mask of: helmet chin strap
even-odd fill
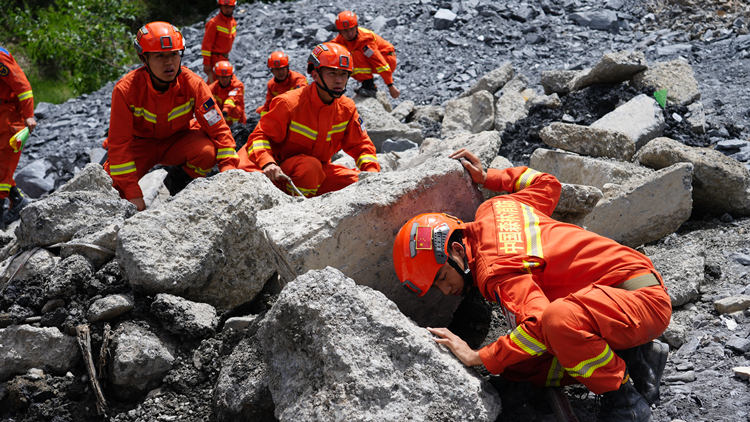
[[[450,266],[458,272],[458,274],[462,276],[464,283],[463,294],[469,289],[469,287],[473,285],[473,278],[467,261],[464,258],[464,268],[462,269],[460,265],[450,256],[446,259]]]
[[[319,78],[322,82],[322,85],[321,83],[316,81],[316,85],[322,89],[330,95],[335,98],[339,98],[340,97],[344,94],[346,87],[346,86],[341,90],[333,90],[329,88],[323,79],[319,72],[318,71]]]

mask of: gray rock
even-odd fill
[[[128,312],[134,308],[134,301],[132,295],[122,294],[114,294],[96,300],[90,306],[87,313],[87,317],[90,322],[107,321],[114,319],[121,315]]]
[[[40,159],[32,162],[16,171],[14,178],[17,185],[20,188],[31,198],[38,198],[54,189],[55,183],[55,175],[52,171],[52,165],[48,160]]]
[[[572,13],[568,17],[577,24],[583,26],[593,29],[614,32],[619,28],[617,13],[614,10],[596,10]]]
[[[155,299],[152,303],[150,309],[152,314],[157,317],[167,331],[182,336],[193,338],[203,338],[214,334],[218,325],[218,317],[215,308],[209,304],[193,302],[180,297],[168,294],[161,293],[156,295]]]
[[[504,62],[501,66],[484,75],[467,90],[461,94],[461,97],[465,97],[470,96],[480,91],[487,91],[493,94],[499,90],[515,76],[515,71],[511,62]]]
[[[691,125],[691,130],[695,133],[702,134],[706,132],[706,116],[703,105],[700,101],[697,101],[687,106],[689,112],[686,116],[686,121]]]
[[[658,171],[652,175],[639,179],[633,179],[613,190],[603,189],[605,196],[585,218],[583,222],[587,229],[632,247],[657,240],[676,231],[691,215],[692,207],[692,188],[691,183],[693,168],[692,164],[680,163]]]
[[[435,122],[442,122],[445,113],[444,108],[445,107],[433,105],[416,105],[414,109],[413,121],[419,121],[423,119]]]
[[[0,289],[5,285],[11,276],[15,273],[14,280],[19,283],[36,278],[40,278],[51,272],[61,259],[45,249],[40,248],[32,251],[25,263],[22,263],[22,256],[19,255],[16,259],[9,258],[0,265]]]
[[[441,8],[442,9],[438,9],[434,16],[434,25],[435,29],[441,30],[449,28],[457,18],[457,15],[450,10]]]
[[[135,206],[128,201],[108,194],[95,191],[61,191],[40,200],[32,202],[21,211],[21,222],[16,229],[16,235],[22,247],[35,246],[46,246],[69,241],[81,230],[89,230],[93,227],[102,227],[112,224],[120,224],[136,212]]]
[[[169,293],[221,307],[232,307],[252,300],[275,270],[271,264],[271,253],[266,246],[266,242],[255,223],[255,214],[259,210],[294,201],[278,189],[260,172],[250,173],[238,170],[221,173],[207,179],[194,180],[178,195],[158,209],[146,210],[128,220],[118,234],[117,258],[132,286],[150,293]]]
[[[484,131],[491,130],[494,124],[494,97],[489,91],[479,91],[470,96],[451,100],[445,103],[445,114],[442,123],[441,136],[446,138],[466,133],[476,133]]]
[[[750,352],[750,339],[733,336],[727,341],[726,346],[730,349],[740,354],[745,354]]]
[[[103,227],[91,227],[90,230],[85,228],[77,232],[71,240],[60,244],[60,256],[63,258],[73,255],[80,255],[86,258],[96,268],[100,267],[111,260],[114,257],[117,243],[117,235],[121,226],[120,222],[115,222]]]
[[[661,108],[655,99],[644,94],[640,94],[601,118],[590,125],[593,128],[603,129],[620,133],[628,137],[635,146],[637,150],[649,141],[661,135],[666,126],[664,116]]]
[[[276,417],[282,421],[313,420],[418,420],[441,421],[470,420],[495,420],[500,411],[500,401],[493,388],[455,358],[450,352],[436,344],[429,333],[401,314],[396,306],[379,292],[356,284],[336,269],[328,267],[322,270],[308,272],[287,285],[267,315],[258,333],[263,345],[269,373],[269,386],[276,408]],[[443,397],[436,401],[432,397]]]
[[[112,355],[110,381],[114,387],[119,388],[122,395],[129,395],[135,392],[144,392],[159,385],[164,375],[170,370],[175,358],[173,348],[161,340],[149,330],[131,321],[127,321],[121,324],[115,331],[112,346]]]
[[[705,277],[705,251],[703,246],[691,242],[687,243],[681,243],[675,247],[655,253],[647,253],[666,284],[673,308],[685,305],[698,299],[700,295],[699,288]]]
[[[588,72],[588,68],[586,71],[572,70],[547,70],[541,72],[541,84],[544,88],[546,94],[550,94],[554,93],[565,94],[574,91],[574,87],[577,85],[577,81],[581,79]]]
[[[250,326],[257,321],[258,317],[257,315],[248,315],[246,316],[234,317],[228,318],[225,322],[223,326],[223,330],[245,331]]]
[[[638,51],[619,51],[605,54],[593,68],[587,68],[580,70],[553,70],[543,71],[541,77],[541,83],[547,94],[554,93],[566,94],[594,84],[615,83],[626,81],[630,79],[639,72],[647,69],[647,63],[644,54]]]
[[[21,325],[0,329],[0,353],[0,381],[5,381],[14,375],[21,374],[32,368],[41,368],[59,374],[63,374],[74,366],[78,361],[80,355],[75,338],[62,333],[55,327],[35,327],[28,325]]]
[[[401,139],[393,140],[387,139],[389,140],[384,141],[382,147],[383,153],[394,152],[401,152],[412,149],[416,149],[420,146],[416,143],[406,139]],[[379,161],[381,165],[381,171],[383,171],[383,165],[379,156]]]
[[[404,121],[414,112],[415,102],[410,100],[405,100],[398,104],[399,105],[390,112],[398,121]]]
[[[721,314],[726,314],[738,311],[743,311],[750,308],[750,296],[746,295],[739,295],[727,297],[714,301],[714,306],[717,311]]]
[[[634,177],[636,178],[651,175],[654,171],[636,164],[620,161],[587,157],[565,152],[539,148],[531,154],[529,166],[537,170],[553,174],[563,183],[594,186],[602,191],[607,184],[622,184]]]
[[[119,193],[112,187],[112,180],[99,163],[89,163],[77,174],[70,180],[58,189],[55,194],[70,192],[98,192],[115,198],[119,198]]]
[[[365,98],[357,96],[355,99],[357,109],[363,121],[365,128],[373,143],[378,151],[382,151],[382,143],[387,139],[408,139],[419,144],[423,141],[421,130],[412,128],[401,122],[383,107],[383,106],[377,99],[369,97]]]
[[[405,222],[416,214],[440,210],[463,219],[471,220],[482,199],[478,191],[460,164],[442,155],[420,166],[410,167],[402,171],[374,174],[344,189],[297,203],[284,205],[259,212],[257,224],[266,230],[277,259],[272,268],[277,268],[285,283],[308,270],[335,266],[358,282],[381,291],[398,305],[403,312],[420,323],[447,324],[459,302],[453,297],[446,297],[434,290],[422,297],[417,297],[401,286],[395,275],[391,258],[394,235]]]
[[[684,59],[677,59],[672,61],[659,63],[640,73],[634,76],[632,80],[633,85],[638,89],[652,88],[656,90],[667,89],[667,101],[680,105],[686,105],[700,99],[700,92],[694,74],[692,67]]]
[[[231,354],[223,363],[213,391],[213,401],[216,418],[220,422],[249,421],[274,421],[274,405],[269,388],[269,372],[263,357],[263,352],[255,336],[250,336],[242,339]]]
[[[420,150],[418,155],[407,163],[404,168],[410,169],[425,163],[429,163],[441,159],[446,158],[453,152],[461,148],[466,148],[474,153],[482,162],[484,166],[488,166],[497,155],[502,142],[499,131],[487,131],[475,134],[462,134],[444,139],[429,138],[420,146]]]
[[[44,286],[45,298],[49,299],[56,298],[66,298],[72,296],[80,288],[84,286],[88,279],[93,278],[93,269],[88,260],[79,255],[72,255],[60,261],[47,276]]]
[[[625,161],[629,161],[635,151],[635,144],[633,140],[624,134],[613,130],[565,123],[555,122],[544,128],[539,132],[539,136],[544,143],[552,147],[589,156],[613,158]]]
[[[528,116],[527,101],[535,95],[533,90],[527,89],[527,80],[521,75],[515,77],[503,86],[502,95],[498,99],[495,108],[495,120],[494,125],[496,131],[503,132],[507,126],[516,122]]]
[[[560,221],[568,222],[574,224],[580,225],[584,217],[590,213],[602,198],[603,194],[601,190],[592,186],[563,183],[559,200],[552,217]]]
[[[701,213],[707,213],[713,215],[720,215],[727,213],[734,215],[750,215],[750,171],[741,163],[711,148],[691,147],[674,140],[662,137],[654,139],[641,149],[634,158],[643,165],[658,169],[682,162],[688,162],[694,166],[693,179],[693,196],[694,208]]]

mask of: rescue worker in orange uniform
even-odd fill
[[[209,87],[226,121],[230,126],[236,123],[246,123],[246,119],[244,101],[244,84],[236,77],[232,64],[227,60],[216,62],[213,71],[216,79]]]
[[[373,74],[379,74],[388,88],[391,98],[397,98],[401,93],[394,84],[393,75],[397,65],[397,59],[394,46],[371,30],[358,26],[358,19],[356,14],[347,10],[339,13],[335,22],[336,29],[340,33],[331,41],[346,47],[352,54],[354,62],[353,78],[361,82],[361,86],[357,91],[360,95],[374,97],[377,91]]]
[[[34,115],[34,106],[33,93],[30,83],[22,70],[9,51],[0,46],[0,229],[4,229],[6,224],[13,222],[19,217],[19,211],[30,202],[16,185],[13,177],[23,149],[23,138],[33,131],[37,125]],[[6,211],[6,202],[8,206]]]
[[[217,162],[220,171],[236,168],[238,161],[233,137],[205,81],[186,67],[180,65],[185,46],[182,35],[177,28],[167,22],[150,22],[138,30],[134,44],[143,65],[125,75],[113,88],[109,134],[105,143],[108,150],[108,159],[103,166],[112,178],[114,187],[140,210],[146,209],[138,180],[157,164],[177,166],[164,182],[174,195],[195,177],[205,177]]]
[[[207,76],[208,83],[212,83],[214,80],[212,69],[217,62],[224,60],[228,60],[228,56],[232,48],[236,35],[236,21],[233,16],[233,14],[236,4],[236,0],[217,0],[219,8],[219,13],[208,21],[205,26],[205,30],[201,48],[201,54],[203,58],[203,65],[204,71]]]
[[[274,97],[290,90],[301,88],[308,84],[305,76],[295,71],[289,70],[289,58],[287,54],[282,51],[274,51],[269,56],[267,63],[269,69],[274,76],[267,82],[267,91],[265,103],[257,108],[256,112],[262,115],[268,111],[271,101]]]
[[[478,350],[471,349],[466,342],[445,328],[428,328],[438,343],[445,345],[467,366],[484,365],[490,372],[514,381],[530,381],[539,386],[557,386],[580,382],[596,394],[603,394],[600,421],[648,421],[651,415],[649,404],[658,402],[660,378],[667,360],[668,345],[653,340],[665,330],[670,321],[671,302],[660,276],[646,256],[614,241],[570,224],[550,219],[559,199],[561,185],[554,176],[524,167],[484,171],[476,156],[462,148],[452,154],[452,158],[460,159],[476,183],[496,192],[511,192],[487,200],[477,210],[474,222],[465,223],[447,214],[434,213],[422,214],[411,219],[399,230],[394,243],[393,258],[397,276],[404,286],[422,296],[434,285],[445,295],[461,295],[472,283],[486,299],[498,303],[512,328],[511,333]]]
[[[279,95],[272,100],[269,111],[261,117],[260,121],[248,139],[247,145],[240,150],[240,168],[250,171],[261,171],[280,188],[292,195],[296,194],[295,186],[306,198],[341,189],[357,181],[360,171],[379,172],[380,168],[376,155],[376,150],[365,130],[354,103],[350,98],[343,96],[352,68],[351,54],[342,46],[328,42],[316,46],[308,58],[307,71],[313,78],[314,84]],[[330,163],[332,156],[341,149],[355,159],[358,170]]]

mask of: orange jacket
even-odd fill
[[[633,277],[654,271],[653,265],[649,258],[630,248],[577,226],[557,221],[549,217],[557,204],[562,186],[554,176],[523,167],[501,170],[489,169],[485,187],[494,191],[513,193],[495,197],[483,203],[477,210],[475,221],[466,225],[464,239],[470,268],[477,286],[485,298],[500,304],[514,331],[480,350],[480,358],[490,372],[499,374],[507,367],[538,355],[546,350],[546,342],[542,334],[541,319],[542,314],[551,301],[565,296],[591,284],[614,285]]]
[[[359,76],[368,76],[364,79],[370,79],[372,73],[378,73],[386,84],[393,84],[393,71],[383,56],[387,54],[395,54],[395,50],[393,45],[381,37],[370,30],[359,26],[358,31],[358,36],[352,41],[348,41],[340,34],[331,41],[337,43],[345,47],[352,53],[354,70],[351,76],[358,80],[362,80]]]
[[[227,17],[220,12],[206,23],[204,36],[201,47],[201,53],[204,65],[211,65],[211,55],[217,53],[227,57],[232,48],[233,43],[236,36],[236,20],[232,17]]]
[[[128,146],[135,138],[144,138],[154,142],[171,136],[178,132],[189,129],[194,116],[201,128],[215,144],[217,151],[216,159],[221,171],[236,168],[238,161],[233,137],[217,106],[205,81],[186,67],[181,67],[181,72],[165,93],[154,90],[148,71],[143,66],[130,72],[117,82],[112,94],[110,126],[107,140],[110,168],[122,168],[118,172],[112,171],[111,175],[122,188],[125,199],[143,196],[138,183],[133,157],[129,152]]]
[[[246,147],[251,160],[261,169],[269,163],[280,163],[290,157],[301,154],[313,156],[323,163],[329,163],[333,155],[341,149],[354,158],[359,169],[365,171],[380,171],[375,148],[364,128],[353,101],[345,96],[335,99],[329,106],[322,102],[317,92],[316,84],[312,84],[300,89],[289,91],[274,98],[269,111],[261,117],[260,121],[249,137]]]
[[[238,122],[242,123],[246,123],[245,107],[244,102],[244,84],[233,74],[230,83],[225,87],[221,87],[218,80],[213,82],[209,87],[214,96],[218,105],[225,117],[226,121],[230,124]]]
[[[23,71],[8,50],[0,47],[0,107],[6,108],[7,107],[13,108],[18,118],[12,123],[25,126],[25,118],[34,117],[34,104],[32,88],[28,80]]]
[[[256,113],[263,114],[268,111],[272,99],[277,96],[288,91],[306,86],[308,84],[305,76],[297,72],[290,70],[287,78],[281,82],[277,82],[274,77],[270,79],[267,84],[267,91],[266,100],[264,104],[256,109]]]

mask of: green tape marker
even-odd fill
[[[667,91],[666,89],[662,89],[654,92],[654,97],[658,103],[662,108],[666,108],[667,96]]]

